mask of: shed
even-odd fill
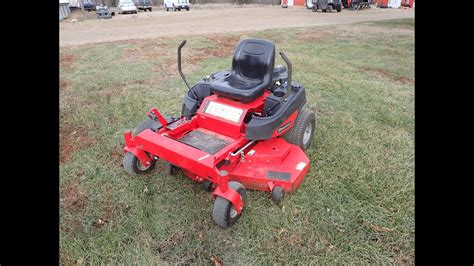
[[[293,6],[306,6],[307,1],[305,0],[282,0],[281,3],[282,5]]]
[[[401,4],[401,0],[389,0],[388,3],[388,7],[393,8],[400,8]]]
[[[402,6],[412,8],[414,7],[414,0],[402,0],[401,5]]]
[[[69,0],[59,0],[59,20],[61,20],[68,17],[70,15]]]
[[[80,4],[79,0],[69,0],[69,7],[74,7],[79,8],[81,7]]]

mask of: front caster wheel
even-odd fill
[[[284,198],[285,192],[281,186],[275,186],[272,191],[271,196],[274,203],[277,204],[281,202]]]
[[[155,160],[154,160],[147,166],[143,165],[133,153],[129,152],[127,152],[124,157],[123,160],[123,166],[125,171],[132,176],[135,176],[139,174],[146,173],[147,173],[153,170],[155,166]]]
[[[222,228],[226,228],[231,225],[234,224],[241,215],[237,213],[232,203],[226,199],[218,196],[214,202],[213,211],[213,218],[216,223]],[[240,195],[245,207],[245,203],[247,196],[246,191],[243,185],[238,182],[233,181],[228,183],[229,188],[237,191]]]

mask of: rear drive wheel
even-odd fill
[[[283,138],[289,143],[297,145],[303,150],[306,150],[311,144],[312,139],[314,134],[315,124],[315,116],[314,112],[310,110],[303,107],[298,115],[294,124],[292,128],[287,132],[283,134]]]
[[[133,138],[134,137],[146,129],[149,129],[156,128],[161,125],[159,122],[148,118],[147,119],[143,121],[136,127],[132,133]]]
[[[139,174],[151,172],[155,166],[155,160],[154,160],[147,166],[143,165],[133,153],[129,152],[127,152],[124,157],[123,160],[123,166],[125,171],[132,176],[135,176]]]
[[[217,196],[213,208],[213,219],[220,227],[225,228],[235,223],[240,216],[235,209],[232,203],[223,197]],[[245,204],[247,196],[246,191],[243,185],[238,182],[233,181],[228,183],[229,188],[237,191],[240,195],[245,207]]]

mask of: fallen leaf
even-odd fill
[[[376,225],[371,224],[372,229],[377,232],[388,232],[393,230],[387,227],[383,227]]]
[[[211,261],[212,261],[214,266],[222,266],[222,261],[220,259],[213,255],[211,255]]]

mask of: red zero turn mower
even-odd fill
[[[259,39],[246,39],[237,44],[232,63],[232,70],[217,72],[203,79],[190,88],[181,70],[181,48],[186,44],[185,40],[178,46],[178,71],[189,89],[185,96],[181,118],[165,117],[155,108],[149,111],[148,118],[137,127],[133,133],[129,131],[124,133],[125,142],[123,166],[129,174],[134,175],[151,171],[158,157],[167,162],[166,172],[173,175],[180,168],[187,177],[199,183],[214,196],[213,219],[220,227],[227,227],[232,224],[239,218],[246,203],[246,189],[269,191],[273,200],[277,203],[283,199],[285,192],[292,192],[296,190],[309,170],[310,162],[304,151],[310,146],[315,126],[315,113],[303,107],[306,102],[304,86],[292,81],[292,64],[283,52],[279,53],[288,66],[274,66],[275,56],[275,48],[273,43]]]

